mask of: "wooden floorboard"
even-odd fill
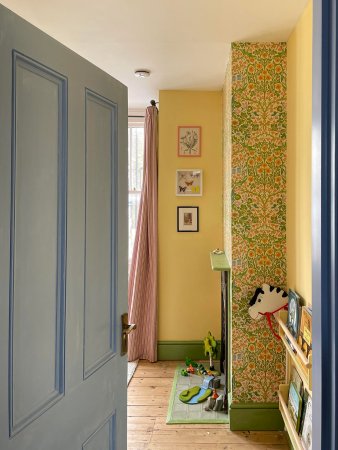
[[[128,450],[184,450],[203,449],[207,448],[211,450],[289,450],[284,432],[230,432],[229,425],[219,424],[196,424],[166,425],[166,419],[169,399],[177,361],[151,363],[141,360],[128,388]]]

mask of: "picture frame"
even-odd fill
[[[301,310],[300,301],[300,296],[294,291],[289,288],[288,297],[288,313],[286,325],[292,335],[295,339],[297,341],[299,335],[300,317]]]
[[[178,157],[201,157],[201,126],[178,126]]]
[[[177,206],[177,232],[199,232],[199,206]]]
[[[177,169],[176,172],[176,196],[202,196],[203,192],[203,171],[200,169]]]

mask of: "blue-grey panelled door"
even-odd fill
[[[124,450],[126,445],[126,357],[120,357],[121,337],[121,316],[127,308],[127,89],[119,82],[0,5],[0,450]]]
[[[338,9],[337,0],[314,0],[313,41],[313,100],[312,167],[312,231],[313,307],[313,450],[338,450],[338,252],[338,108]]]

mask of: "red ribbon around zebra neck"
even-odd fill
[[[272,322],[271,320],[271,316],[277,312],[283,309],[287,309],[288,304],[283,305],[283,306],[272,312],[268,312],[264,313],[259,312],[260,315],[264,315],[266,316],[269,327],[271,330],[274,336],[279,340],[281,340],[280,336],[277,334],[273,328]]]

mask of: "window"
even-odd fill
[[[129,244],[128,258],[129,268],[131,261],[135,237],[136,231],[138,213],[140,201],[143,176],[144,141],[144,119],[137,117],[130,117],[128,125],[128,187],[129,191],[128,202]]]

